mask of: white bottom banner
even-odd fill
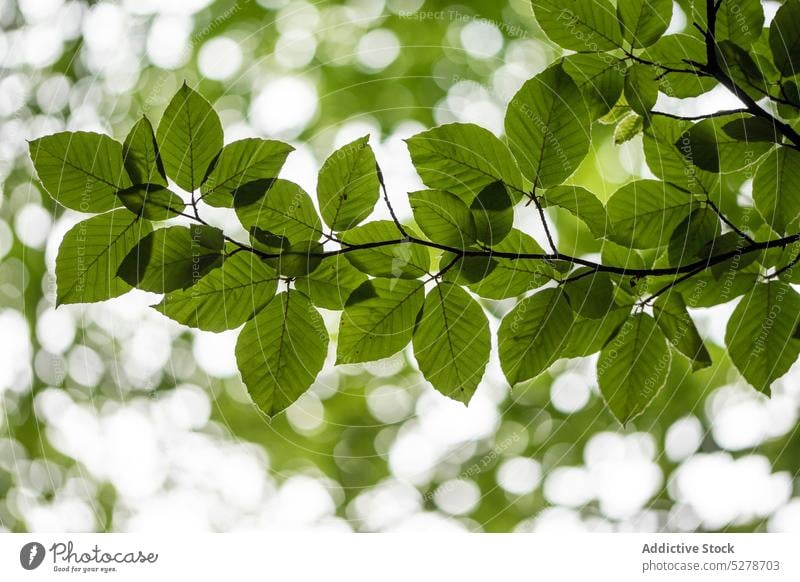
[[[517,580],[546,581],[576,580],[621,582],[646,580],[703,581],[751,580],[761,582],[800,581],[800,536],[779,534],[580,534],[576,535],[498,534],[430,535],[366,534],[332,535],[269,532],[246,534],[183,534],[165,535],[117,534],[0,534],[0,577],[1,581],[87,579],[122,581],[161,580],[224,580],[234,582],[253,580],[308,580],[405,582],[409,580],[510,581]]]

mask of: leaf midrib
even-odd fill
[[[354,344],[354,346],[360,346],[365,341],[366,337],[374,333],[377,328],[387,319],[391,316],[411,297],[421,289],[421,285],[418,285],[413,288],[411,292],[406,295],[376,322],[369,328],[367,332],[361,334],[361,336]],[[348,318],[352,321],[352,317]],[[360,348],[357,353],[360,353]]]

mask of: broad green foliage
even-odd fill
[[[280,179],[268,178],[251,182],[238,190],[234,200],[235,212],[242,226],[252,234],[256,228],[271,234],[290,243],[296,243],[319,240],[323,233],[321,221],[308,194],[298,185],[292,182]]]
[[[251,138],[237,141],[225,146],[214,163],[213,168],[201,187],[203,201],[210,205],[224,207],[233,207],[235,195],[240,188],[267,178],[276,178],[287,157],[295,149],[287,144],[276,141]]]
[[[322,317],[308,299],[298,291],[289,291],[276,297],[253,319],[244,326],[236,346],[236,356],[238,367],[254,401],[265,414],[274,415],[291,405],[312,383],[324,364],[327,352],[328,338]]]
[[[622,46],[622,36],[613,5],[607,0],[533,0],[533,10],[540,25],[550,39],[564,48],[580,52],[592,52],[615,49]]]
[[[86,213],[104,212],[121,205],[114,193],[133,184],[124,169],[121,144],[103,135],[85,132],[64,132],[44,137],[30,142],[30,154],[40,180],[57,202],[70,209]]]
[[[800,216],[800,152],[789,148],[779,148],[766,157],[757,170],[753,183],[753,197],[756,207],[770,227],[779,234],[786,234],[791,226]]]
[[[720,5],[717,15],[716,32],[718,40],[723,41],[727,40],[731,41],[743,49],[748,49],[761,35],[764,22],[764,14],[760,0],[727,0]]]
[[[598,378],[601,394],[614,414],[621,422],[626,423],[634,419],[641,414],[665,384],[671,363],[671,353],[668,348],[666,340],[653,318],[645,314],[638,314],[629,317],[619,329],[614,338],[601,350],[598,362]]]
[[[322,308],[333,310],[342,310],[350,294],[363,283],[367,280],[367,276],[352,265],[342,254],[324,259],[314,271],[306,276],[298,278],[295,283],[296,288],[310,298],[315,305]]]
[[[590,117],[583,97],[572,78],[559,66],[551,67],[527,82],[513,98],[507,110],[505,125],[511,149],[518,160],[525,176],[539,187],[546,188],[560,184],[576,170],[588,151],[590,143]]]
[[[138,216],[151,220],[165,220],[182,214],[186,206],[182,199],[162,185],[144,183],[146,184],[138,184],[117,192],[117,196],[125,207]]]
[[[760,391],[769,394],[772,382],[787,372],[800,354],[800,340],[797,336],[797,328],[800,321],[800,295],[790,286],[781,282],[772,282],[765,284],[759,284],[743,297],[729,320],[726,332],[726,342],[732,362],[747,380]]]
[[[627,102],[634,111],[643,116],[647,116],[656,103],[659,90],[656,78],[657,73],[653,67],[636,63],[627,70],[624,87],[624,95]]]
[[[727,173],[740,171],[750,166],[761,156],[770,150],[779,139],[779,135],[770,121],[748,116],[735,115],[703,120],[689,128],[678,143],[683,146],[682,153],[693,164],[704,170],[711,172]]]
[[[225,259],[221,267],[210,272],[188,289],[167,293],[157,307],[165,315],[182,324],[208,331],[218,332],[238,327],[250,319],[272,299],[276,292],[279,279],[277,273],[256,256],[249,253],[238,253]]]
[[[328,158],[320,171],[317,189],[317,196],[322,217],[330,228],[336,231],[348,230],[361,222],[371,213],[379,195],[379,181],[375,157],[368,143],[369,136],[365,136],[339,149]]]
[[[131,286],[116,276],[119,265],[141,238],[151,231],[150,223],[140,221],[132,214],[125,210],[116,210],[111,212],[95,216],[77,224],[66,234],[60,246],[56,262],[57,292],[57,303],[85,303],[105,300],[116,297],[130,290]]]
[[[434,190],[428,190],[409,194],[409,201],[416,221],[425,235],[431,240],[460,248],[467,248],[477,243],[477,229],[475,219],[467,206],[457,197],[449,192]]]
[[[449,191],[458,196],[468,204],[489,184],[499,181],[506,183],[512,190],[518,193],[522,192],[522,183],[519,169],[507,146],[487,130],[476,125],[455,123],[438,127],[419,134],[407,140],[409,150],[418,172],[424,183],[431,188]]]
[[[639,180],[627,184],[614,193],[607,205],[608,216],[611,223],[612,239],[619,243],[637,248],[651,248],[664,245],[669,239],[674,230],[689,214],[698,202],[694,201],[691,195],[669,184],[654,180]]]
[[[775,65],[782,75],[786,77],[794,76],[800,68],[800,0],[789,0],[780,7],[770,25],[769,32],[769,45],[771,49]]]
[[[582,94],[591,120],[595,120],[608,114],[617,103],[622,92],[626,66],[622,60],[605,54],[578,53],[564,57],[562,63],[564,70],[573,80]]]
[[[657,41],[667,29],[672,16],[672,0],[619,0],[617,4],[617,14],[623,39],[634,48],[640,48],[648,46]]]
[[[500,182],[496,182],[484,188],[473,201],[470,207],[470,211],[476,226],[476,237],[479,242],[495,246],[505,239],[512,230],[514,216],[512,198],[504,184]]]
[[[223,145],[223,134],[219,118],[208,102],[201,96],[184,84],[168,105],[158,126],[157,135],[160,155],[168,176],[174,180],[183,190],[192,191],[199,187],[203,182],[211,164],[218,156]]]
[[[654,44],[644,50],[639,57],[645,61],[652,63],[662,72],[668,68],[674,72],[664,75],[661,80],[660,89],[666,95],[678,98],[696,97],[714,88],[717,84],[717,80],[705,76],[699,77],[691,72],[691,68],[687,67],[686,61],[704,62],[706,58],[706,45],[698,33],[692,29],[687,28],[685,32],[663,36]]]
[[[167,179],[156,141],[152,125],[147,117],[143,116],[132,128],[123,143],[123,151],[124,165],[133,183],[137,185],[146,184],[155,184],[167,186]]]
[[[424,289],[421,281],[411,280],[402,280],[374,279],[363,283],[349,296],[343,312],[339,332],[337,350],[337,363],[354,363],[371,361],[391,356],[406,346],[411,339],[416,318],[424,302]]]
[[[156,230],[142,238],[131,250],[121,263],[117,272],[120,278],[132,286],[155,293],[163,293],[186,288],[193,285],[208,272],[221,265],[223,243],[222,232],[214,228],[202,225],[191,225],[190,227],[174,226]]]
[[[503,370],[512,386],[519,382],[533,378],[543,372],[557,359],[567,343],[569,330],[574,320],[574,313],[564,293],[558,290],[548,289],[523,300],[504,319],[498,333],[498,342],[501,362]]]
[[[342,241],[346,244],[357,248],[345,255],[352,265],[365,274],[377,277],[414,279],[427,275],[431,263],[429,250],[422,246],[408,244],[403,242],[397,229],[391,221],[375,221],[353,229],[343,234]],[[369,247],[377,241],[394,241],[392,244]]]
[[[708,207],[701,207],[694,211],[677,226],[670,237],[668,248],[668,254],[669,262],[676,265],[689,264],[701,258],[708,256],[709,245],[714,249],[720,247],[717,243],[721,238],[721,227],[719,217]]]
[[[480,305],[466,292],[456,285],[445,282],[436,286],[426,297],[413,338],[414,353],[422,372],[435,388],[445,395],[467,404],[472,397],[482,377],[489,358],[491,343],[488,320]]]
[[[711,366],[711,357],[687,309],[683,299],[678,293],[669,293],[657,298],[654,304],[654,315],[659,327],[665,336],[679,352],[690,359],[695,370]]]
[[[470,281],[469,288],[479,296],[490,299],[505,299],[519,296],[530,290],[540,287],[550,282],[557,277],[557,273],[547,262],[537,259],[515,259],[505,258],[504,254],[517,255],[531,255],[546,256],[545,252],[532,236],[515,229],[500,243],[493,246],[495,252],[494,261],[491,268],[480,271],[482,276],[476,280]]]
[[[606,209],[596,196],[584,188],[577,186],[558,186],[545,191],[542,202],[544,206],[557,206],[563,208],[584,222],[594,236],[599,239],[606,236],[608,227]]]
[[[53,198],[67,208],[92,215],[67,232],[56,258],[57,304],[102,301],[136,288],[164,295],[154,308],[181,324],[215,333],[242,327],[235,352],[241,375],[255,404],[268,416],[283,411],[312,385],[327,359],[330,335],[336,338],[336,364],[353,365],[412,352],[422,375],[441,394],[467,404],[473,398],[491,358],[496,358],[511,386],[535,379],[560,359],[598,355],[596,378],[610,414],[625,424],[649,407],[670,378],[682,383],[688,373],[714,367],[720,350],[709,349],[695,323],[693,310],[739,300],[727,326],[726,353],[746,381],[766,394],[800,356],[800,296],[791,285],[800,282],[799,94],[794,72],[800,55],[800,0],[783,2],[766,32],[759,0],[702,1],[684,0],[680,4],[692,22],[676,34],[665,35],[674,4],[667,0],[533,0],[533,14],[547,37],[570,52],[521,85],[506,111],[504,137],[473,124],[451,123],[424,131],[406,140],[411,160],[427,189],[408,193],[407,205],[395,204],[367,136],[332,152],[319,170],[315,200],[298,185],[278,176],[294,147],[271,139],[248,138],[225,145],[220,121],[208,101],[184,84],[169,104],[155,132],[146,116],[137,121],[121,145],[107,136],[84,132],[60,133],[31,141],[30,151],[36,173]],[[600,193],[587,190],[583,177],[588,162],[603,162],[609,136],[627,148],[642,146],[644,164],[637,177]],[[659,107],[674,107],[674,98],[703,97],[716,86],[740,101],[740,107],[688,118]],[[219,229],[205,221],[202,202],[228,213],[242,228]],[[341,311],[338,331],[329,329],[319,310]],[[382,196],[391,220],[369,220]],[[593,134],[598,155],[589,157]]]
[[[573,310],[579,315],[587,319],[603,319],[613,309],[617,307],[615,297],[615,290],[611,276],[604,272],[596,273],[588,268],[582,268],[575,271],[576,278],[563,284],[563,288],[569,299]]]

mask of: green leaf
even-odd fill
[[[348,260],[342,255],[336,255],[324,259],[319,267],[307,276],[298,278],[295,282],[296,288],[310,298],[315,305],[322,308],[333,310],[342,310],[349,295],[364,282],[368,279],[364,274],[352,266]]]
[[[470,210],[463,201],[451,193],[439,190],[428,190],[409,193],[409,200],[416,223],[430,240],[445,245],[458,248],[465,248],[475,244],[477,234],[475,220]]]
[[[800,243],[796,242],[783,248],[778,256],[774,266],[776,270],[781,270],[778,276],[779,280],[789,283],[800,284],[800,267],[796,260],[800,252]]]
[[[79,223],[69,230],[61,243],[56,260],[55,272],[57,283],[57,305],[73,303],[87,303],[101,301],[119,296],[129,291],[131,287],[116,275],[120,263],[141,238],[152,230],[149,223],[139,220],[127,210],[120,209],[96,216]]]
[[[517,193],[516,199],[520,199],[523,188],[520,170],[505,144],[487,130],[472,124],[455,123],[440,126],[418,134],[406,140],[413,162],[423,182],[430,188],[448,191],[456,195],[468,205],[488,185],[497,181],[503,181]]]
[[[223,145],[223,133],[220,121],[216,113],[208,102],[184,83],[169,103],[158,126],[157,139],[162,160],[168,176],[174,180],[182,189],[191,192],[198,188],[204,180],[210,165],[218,155]]]
[[[657,41],[664,33],[668,27],[672,16],[672,0],[619,0],[617,6],[617,15],[623,39],[630,44],[632,48],[640,48],[648,46]]]
[[[116,191],[130,186],[131,182],[124,168],[121,144],[104,135],[85,132],[62,132],[40,138],[29,143],[30,155],[37,173],[43,185],[56,202],[70,209],[86,213],[98,213],[108,211],[120,205],[115,195]]]
[[[607,54],[578,53],[566,56],[562,61],[563,69],[574,81],[584,98],[591,122],[608,114],[619,100],[622,93],[625,73],[627,66],[624,61]]]
[[[496,182],[484,188],[472,203],[469,209],[476,226],[476,239],[491,246],[499,243],[512,231],[514,215],[512,199],[503,183]]]
[[[317,196],[321,214],[326,224],[335,231],[341,231],[353,228],[370,215],[379,197],[379,189],[380,185],[374,153],[368,142],[370,136],[365,136],[340,148],[326,160],[320,171],[317,187]]]
[[[631,112],[620,120],[615,129],[614,136],[614,141],[615,145],[621,145],[631,140],[644,130],[644,118],[636,113]]]
[[[219,332],[238,327],[258,313],[274,297],[279,279],[275,272],[253,253],[240,252],[225,259],[221,268],[215,269],[204,276],[191,288],[167,293],[155,308],[168,317],[187,326],[213,332]]]
[[[424,286],[421,281],[375,279],[364,282],[352,293],[346,302],[340,325],[337,349],[337,364],[367,362],[391,356],[405,347],[411,340],[416,319],[424,301]]]
[[[597,120],[603,125],[614,125],[621,121],[626,116],[632,112],[630,106],[625,103],[624,99],[620,99],[607,114]],[[621,81],[624,83],[624,74]]]
[[[511,149],[518,161],[524,175],[539,187],[546,188],[560,184],[575,171],[587,153],[590,145],[590,127],[591,121],[584,99],[574,81],[559,65],[549,68],[525,83],[511,101],[506,112],[505,127]]]
[[[183,212],[186,206],[181,198],[160,184],[149,184],[145,183],[132,186],[116,193],[125,207],[138,216],[151,220],[165,220],[176,216]]]
[[[640,313],[629,317],[619,330],[617,334],[601,351],[597,366],[597,374],[600,391],[610,410],[621,423],[626,424],[640,415],[653,400],[666,383],[671,363],[671,355],[665,338],[651,316]]]
[[[323,259],[322,253],[324,252],[322,243],[315,241],[305,241],[297,243],[293,243],[281,251],[279,256],[275,258],[266,258],[265,261],[277,272],[281,275],[292,278],[305,276],[314,272],[319,266]]]
[[[764,119],[738,115],[731,115],[703,120],[691,126],[685,134],[676,143],[682,154],[693,164],[707,171],[724,173],[744,171],[770,150],[779,139],[772,123]]]
[[[693,277],[674,287],[682,296],[687,306],[694,308],[710,307],[726,303],[752,290],[759,278],[757,273],[748,272],[730,271],[722,279],[706,273]]]
[[[724,73],[733,79],[736,84],[755,100],[760,100],[765,94],[770,92],[770,86],[763,72],[750,53],[732,42],[725,39],[717,44],[717,59]]]
[[[179,289],[184,289],[195,284],[207,273],[221,264],[224,241],[221,231],[212,227],[201,225],[192,225],[188,228],[177,226],[160,229],[148,234],[132,249],[119,266],[117,274],[128,284],[143,290],[158,293],[166,293]]]
[[[587,318],[577,315],[571,328],[568,338],[567,345],[561,353],[562,358],[586,357],[600,351],[617,332],[630,314],[631,306],[617,307],[608,312],[606,316],[600,319]]]
[[[249,183],[234,192],[234,202],[235,210],[240,222],[246,230],[250,231],[255,227],[287,239],[293,243],[298,243],[319,239],[323,233],[320,219],[309,195],[298,185],[290,181],[279,179],[268,179]]]
[[[606,209],[593,193],[579,186],[569,185],[555,187],[547,190],[541,199],[543,207],[557,206],[566,210],[584,222],[592,234],[597,238],[601,238],[607,235],[608,229]]]
[[[798,73],[800,68],[800,18],[800,0],[787,0],[777,11],[770,25],[769,34],[769,44],[772,51],[774,63],[782,75],[786,77],[791,77]]]
[[[718,41],[731,41],[744,49],[748,49],[761,35],[764,22],[764,12],[760,0],[724,0],[719,7],[716,18],[715,34]],[[696,0],[704,4],[706,0]]]
[[[708,172],[692,164],[691,160],[681,153],[691,146],[685,136],[686,132],[691,126],[690,122],[682,120],[677,120],[661,116],[650,116],[648,125],[643,131],[643,147],[648,167],[658,177],[677,186],[695,193],[706,193],[711,192],[718,187],[720,180],[719,174]],[[675,146],[679,141],[681,146]]]
[[[602,242],[601,252],[602,264],[628,269],[643,269],[648,267],[648,263],[645,261],[640,252],[628,246],[623,246],[607,240]]]
[[[653,248],[666,244],[675,229],[693,210],[693,200],[691,195],[669,184],[655,180],[638,180],[629,183],[617,190],[609,200],[606,208],[612,225],[613,240],[624,245],[631,245],[637,248]]]
[[[800,217],[800,153],[788,147],[779,147],[764,159],[756,172],[753,183],[753,197],[755,205],[759,212],[772,229],[779,234],[787,234],[791,224]]]
[[[783,282],[773,281],[758,285],[741,299],[728,322],[725,340],[732,362],[748,382],[761,392],[769,395],[771,384],[786,373],[800,356],[800,342],[795,335],[800,319],[800,295],[790,286]]]
[[[134,184],[156,184],[167,186],[166,175],[160,155],[151,123],[146,116],[142,117],[131,129],[124,141],[123,150],[124,166]]]
[[[714,278],[719,279],[733,272],[739,271],[755,261],[758,257],[758,253],[742,253],[741,250],[749,243],[736,232],[728,231],[707,244],[702,254],[704,259],[705,258],[737,251],[739,252],[731,258],[715,264],[709,268]]]
[[[442,394],[466,404],[470,401],[484,373],[490,355],[491,339],[487,317],[478,303],[458,286],[445,282],[438,285],[428,293],[413,335],[413,348],[420,370],[428,381]]]
[[[676,266],[692,263],[707,255],[703,252],[709,243],[719,237],[721,233],[719,217],[708,207],[695,210],[676,227],[669,239],[668,252],[669,264]]]
[[[672,345],[692,362],[692,367],[694,371],[711,366],[711,357],[692,319],[680,294],[675,292],[669,292],[658,297],[653,305],[653,313],[656,321],[661,330]]]
[[[706,48],[704,39],[690,27],[691,33],[681,33],[662,36],[656,43],[649,47],[639,56],[643,59],[671,69],[690,72],[685,73],[677,72],[672,72],[666,75],[661,79],[660,90],[667,95],[676,98],[686,98],[698,96],[713,89],[718,83],[716,79],[705,77],[700,77],[694,74],[692,67],[687,64],[686,60],[697,62],[706,62]]]
[[[253,319],[244,326],[236,344],[236,356],[238,367],[252,399],[265,414],[272,416],[284,410],[294,402],[309,388],[324,365],[328,346],[328,335],[322,318],[307,298],[297,291],[290,291],[278,295]]]
[[[376,277],[414,279],[426,275],[430,268],[430,253],[426,247],[402,242],[401,236],[393,222],[389,221],[375,221],[360,226],[343,233],[342,240],[349,245],[366,245],[380,241],[398,241],[394,244],[385,245],[348,252],[345,255],[352,265],[362,272]]]
[[[659,88],[659,84],[656,78],[657,73],[656,69],[650,66],[635,63],[628,70],[625,78],[624,93],[626,100],[634,111],[645,117],[649,117],[649,113],[653,108],[657,100]]]
[[[517,259],[505,258],[494,255],[496,265],[490,269],[484,278],[475,283],[469,285],[469,289],[482,297],[499,300],[518,296],[542,286],[556,278],[557,274],[553,268],[547,261],[540,259]],[[546,254],[536,240],[519,230],[513,228],[508,236],[500,243],[492,247],[493,251],[500,253],[531,254]]]
[[[253,138],[248,138],[231,143],[223,147],[207,178],[201,186],[202,200],[213,207],[234,207],[234,196],[237,190],[248,184],[255,182],[263,184],[269,180],[277,178],[289,154],[294,151],[293,147],[283,142]]]
[[[570,331],[574,318],[574,314],[565,294],[558,289],[547,289],[521,301],[515,308],[504,317],[498,332],[499,353],[501,365],[507,379],[512,386],[520,382],[534,378],[545,370],[560,357],[561,353],[566,347]]]
[[[585,318],[596,319],[604,318],[610,311],[616,307],[614,286],[608,272],[595,272],[591,274],[593,269],[584,266],[569,275],[575,279],[564,284],[563,288],[575,312]]]
[[[564,48],[580,52],[593,52],[614,50],[622,45],[622,38],[613,6],[606,0],[532,0],[533,10],[539,24],[550,40]]]
[[[452,282],[462,285],[470,285],[479,283],[483,280],[497,267],[498,263],[495,259],[489,256],[465,256],[458,258],[453,253],[445,252],[440,256],[439,269],[443,269],[457,258],[455,264],[444,273],[443,278],[446,281]],[[468,250],[481,250],[476,248]]]

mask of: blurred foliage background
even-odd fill
[[[365,366],[327,367],[313,387],[286,413],[269,422],[251,404],[237,373],[232,353],[236,334],[191,332],[146,307],[158,298],[140,291],[100,305],[54,307],[54,257],[62,236],[81,217],[56,207],[34,179],[25,141],[64,129],[106,132],[120,140],[142,112],[155,121],[184,79],[220,110],[228,142],[251,135],[285,139],[296,147],[282,175],[313,191],[319,164],[332,149],[369,132],[393,199],[403,215],[410,216],[404,193],[421,187],[402,140],[425,128],[454,121],[476,122],[500,135],[505,106],[521,84],[561,54],[543,38],[526,0],[454,3],[443,0],[198,0],[87,2],[72,0],[0,0],[0,327],[0,531],[104,531],[281,529],[534,531],[567,530],[632,531],[800,531],[800,436],[796,429],[800,404],[800,368],[796,367],[764,397],[742,383],[718,348],[713,368],[691,375],[687,361],[673,366],[673,380],[645,415],[623,430],[601,404],[591,358],[563,361],[547,374],[512,391],[502,378],[495,356],[469,408],[441,396],[422,380],[408,354]],[[633,176],[646,176],[640,138],[615,147],[610,128],[598,127],[590,154],[574,178],[603,198]],[[591,238],[566,215],[552,214],[563,252],[595,253]],[[731,304],[695,312],[705,337],[719,346]],[[522,208],[515,223],[543,240],[532,211]],[[682,10],[676,8],[670,32],[687,26]],[[488,307],[500,317],[514,303],[494,301]],[[714,92],[702,98],[724,108],[724,96]],[[330,329],[335,329],[337,314],[325,313]],[[221,227],[229,218],[210,214]],[[768,20],[778,4],[767,2]]]

